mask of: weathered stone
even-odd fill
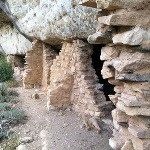
[[[119,101],[118,100],[117,107],[117,108],[126,113],[127,115],[134,116],[140,115],[145,116],[150,116],[150,108],[148,107],[129,107],[125,106],[123,102]]]
[[[133,74],[133,72],[138,71],[135,73],[140,73],[140,69],[141,70],[143,71],[141,72],[146,72],[146,70],[150,64],[149,53],[148,54],[146,53],[135,52],[134,54],[134,52],[122,51],[119,56],[118,58],[112,60],[111,62],[113,67],[120,73],[129,74]],[[144,73],[141,73],[141,75],[142,74]]]
[[[141,45],[145,43],[146,42],[150,42],[150,30],[148,29],[147,31],[143,29],[140,27],[135,27],[135,28],[129,31],[123,33],[117,34],[113,37],[113,43],[116,44],[120,44],[133,45],[131,46],[137,45]]]
[[[119,56],[120,51],[116,49],[114,48],[116,47],[110,47],[106,46],[108,47],[103,47],[101,50],[101,54],[100,59],[103,60],[110,60]]]
[[[101,71],[101,73],[104,79],[111,78],[115,76],[115,72],[113,67],[112,66],[112,62],[110,61],[105,61],[103,65],[103,67]]]
[[[27,149],[26,145],[22,144],[20,145],[15,149],[18,150],[27,150]]]
[[[100,0],[96,0],[97,4],[97,7],[101,9],[113,10],[121,8],[135,7],[133,6],[137,5],[141,5],[139,4],[145,1],[143,0],[134,1],[130,0],[106,0],[108,1]]]
[[[15,29],[11,27],[11,25],[7,24],[9,25],[5,25],[1,28],[0,29],[0,45],[2,46],[0,46],[2,50],[0,50],[1,51],[5,52],[7,54],[24,54],[31,49],[31,42],[28,40],[23,36]]]
[[[137,125],[132,126],[134,125],[130,125],[128,128],[129,132],[136,137],[142,139],[149,139],[150,137],[150,129],[143,129],[139,127],[135,126]]]
[[[133,146],[135,150],[149,150],[150,148],[150,140],[148,139],[138,139],[140,138],[133,137],[132,140]]]
[[[81,0],[81,2],[79,2],[79,4],[85,6],[90,7],[97,8],[96,0]]]
[[[150,81],[150,74],[142,74],[144,75],[136,74],[118,74],[116,77],[117,80],[126,81],[131,81],[136,82],[134,81],[139,82],[146,82]]]
[[[112,111],[112,115],[113,119],[114,119],[119,122],[126,122],[127,123],[130,117],[123,112],[117,109],[115,109]]]
[[[136,123],[136,127],[137,126],[143,129],[149,129],[150,127],[150,117],[148,116],[149,117],[143,116],[133,116],[135,117],[130,117],[129,121],[129,125],[130,124],[134,126]]]
[[[25,138],[20,138],[19,142],[20,140],[20,143],[25,143],[23,144],[28,143],[34,142],[32,141],[35,140],[31,137],[23,137]]]
[[[107,28],[101,28],[99,31],[94,34],[89,36],[88,38],[88,42],[91,44],[107,44],[112,42],[112,38],[111,29]]]
[[[143,26],[148,26],[150,25],[149,14],[144,12],[145,11],[137,12],[139,11],[133,12],[128,12],[124,11],[126,12],[122,11],[124,12],[120,12],[116,14],[111,14],[113,15],[99,17],[99,19],[98,20],[100,24],[104,24],[114,26],[134,26],[138,25]]]
[[[131,140],[127,140],[121,149],[122,150],[134,150],[134,148]]]

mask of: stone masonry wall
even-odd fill
[[[92,52],[92,47],[88,44],[80,40],[76,40],[72,42],[74,43],[64,43],[61,51],[54,61],[52,67],[51,66],[51,71],[50,84],[48,92],[48,97],[50,101],[50,106],[56,107],[57,108],[66,107],[66,105],[71,104],[72,104],[75,111],[79,112],[79,114],[86,114],[86,115],[99,117],[100,116],[104,116],[104,112],[103,108],[109,107],[105,111],[111,109],[111,102],[106,102],[105,96],[104,96],[103,92],[99,91],[99,89],[102,85],[98,84],[98,78],[95,73],[95,71],[92,67],[92,62],[91,58]]]
[[[50,45],[43,43],[43,67],[42,82],[42,86],[44,89],[48,89],[47,88],[50,84],[50,79],[51,73],[50,69],[53,63],[53,58],[54,60],[57,54],[52,48],[51,46],[50,48]]]
[[[50,68],[53,63],[53,59],[55,58],[57,54],[50,46],[50,45],[44,43],[40,41],[37,40],[32,43],[32,49],[26,53],[26,66],[25,68],[23,82],[24,88],[37,88],[42,86],[44,89],[48,89],[47,88],[50,83]]]
[[[114,124],[113,137],[109,141],[110,146],[114,149],[119,150],[150,150],[150,67],[150,23],[149,14],[150,16],[149,0],[130,1],[122,0],[111,0],[109,1],[97,0],[97,6],[103,10],[99,12],[98,17],[99,24],[96,33],[92,35],[88,38],[89,43],[94,44],[106,44],[106,46],[102,48],[101,59],[105,61],[103,67],[102,72],[103,78],[108,80],[111,84],[115,85],[115,89],[116,95],[110,95],[111,101],[116,105],[116,109],[112,111],[113,123]]]
[[[106,113],[112,109],[112,105],[111,102],[106,102],[106,99],[103,92],[99,90],[102,86],[102,85],[98,83],[98,78],[94,69],[92,65],[92,60],[91,56],[93,52],[93,48],[92,45],[85,43],[84,42],[80,40],[75,40],[77,41],[74,41],[73,58],[74,70],[73,69],[74,77],[74,84],[72,94],[72,102],[74,105],[74,107],[75,111],[79,112],[79,113],[97,117],[101,117],[105,115]],[[104,110],[105,107],[105,112]]]
[[[42,83],[43,61],[43,48],[42,48],[43,46],[41,41],[40,41],[37,40],[32,43],[32,49],[26,53],[26,58],[25,56],[26,61],[26,65],[23,79],[23,84],[24,88],[29,88],[40,87]]]
[[[73,84],[73,74],[71,73],[72,59],[72,47],[73,49],[72,43],[67,43],[66,41],[63,45],[61,50],[58,56],[57,55],[55,60],[54,58],[53,64],[51,67],[50,86],[48,87],[48,91],[47,96],[48,94],[48,100],[50,100],[50,105],[54,107],[59,108],[64,106],[65,107],[64,105],[68,105],[71,104],[71,101],[70,101]]]

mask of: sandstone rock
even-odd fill
[[[88,38],[88,42],[91,44],[106,44],[111,43],[112,39],[111,31],[110,31],[107,29],[101,29],[101,31],[99,31],[94,34],[89,36]]]
[[[127,140],[121,149],[122,150],[134,150],[134,148],[131,140]]]
[[[133,45],[131,46],[137,45],[141,45],[145,43],[147,40],[149,43],[150,39],[150,30],[148,29],[147,31],[143,29],[140,27],[135,27],[135,28],[129,31],[123,33],[117,34],[113,37],[113,43],[116,44],[120,44]]]
[[[128,123],[130,117],[123,112],[117,109],[115,109],[112,111],[112,115],[113,119],[114,119],[119,122],[123,122]]]
[[[13,13],[13,17],[17,19],[17,24],[22,32],[29,36],[30,37],[39,39],[53,45],[61,44],[62,41],[77,38],[87,38],[89,35],[94,33],[97,21],[96,22],[95,17],[94,17],[98,10],[93,8],[89,8],[79,5],[78,6],[79,0],[60,0],[52,1],[54,0],[46,1],[20,1],[17,3],[13,0],[11,1],[9,0],[8,3],[11,15]]]
[[[85,6],[90,7],[97,8],[96,0],[81,0],[81,2],[79,2],[79,4]]]
[[[139,4],[145,1],[143,0],[134,1],[130,0],[109,0],[105,1],[101,0],[96,0],[97,4],[97,7],[101,9],[113,10],[121,8],[131,8],[135,6],[133,5],[141,5]]]
[[[118,50],[114,48],[116,47],[103,47],[101,50],[101,54],[100,59],[103,60],[110,60],[119,56],[119,52],[121,51]]]
[[[24,138],[20,138],[19,142],[20,140],[20,143],[23,143],[24,144],[33,142],[34,139],[31,137],[22,137]]]
[[[143,116],[133,116],[135,117],[130,117],[129,122],[130,125],[134,126],[136,123],[136,127],[137,126],[143,129],[149,129],[150,127],[150,117],[148,116],[149,117]]]
[[[22,144],[20,145],[15,149],[18,150],[27,150],[27,149],[26,145]]]
[[[135,125],[130,125],[128,128],[129,132],[136,137],[142,139],[149,139],[150,137],[150,129],[143,129]]]
[[[119,139],[115,138],[110,138],[109,140],[109,144],[113,149],[117,150],[121,149],[121,148],[123,145],[122,141],[118,138]]]
[[[150,81],[150,74],[142,74],[144,75],[136,74],[118,74],[116,77],[116,79],[123,81],[131,81],[136,82],[134,81],[139,82],[145,82]]]
[[[140,115],[145,116],[150,116],[150,108],[148,107],[129,107],[125,106],[123,102],[119,101],[118,100],[117,107],[117,108],[126,113],[127,115],[134,116]]]
[[[137,26],[135,25],[144,26],[149,26],[150,24],[150,20],[147,18],[149,18],[149,14],[141,11],[141,12],[136,11],[136,12],[131,11],[131,12],[129,12],[125,11],[121,12],[107,16],[98,17],[100,18],[98,20],[100,24],[104,24],[114,26]]]
[[[149,150],[150,148],[150,140],[148,139],[141,139],[133,137],[132,140],[133,146],[135,149],[136,150],[142,150],[140,149],[145,150]]]
[[[110,61],[105,61],[103,65],[103,67],[101,71],[101,73],[104,79],[111,78],[115,76],[114,68],[112,66],[112,62]]]
[[[31,46],[31,42],[21,35],[17,30],[13,28],[8,24],[9,25],[6,25],[1,28],[0,29],[0,44],[3,51],[7,54],[24,54],[28,51],[30,50]]]
[[[133,72],[140,73],[140,69],[142,72],[141,74],[143,74],[143,72],[146,72],[146,69],[150,63],[149,56],[149,52],[148,54],[146,53],[135,52],[134,54],[134,52],[122,51],[119,56],[118,58],[112,60],[111,62],[113,67],[119,72],[118,74],[122,73],[127,74],[133,74]]]
[[[39,97],[40,99],[39,94],[36,93],[32,94],[31,98],[32,97],[34,99],[39,99]]]

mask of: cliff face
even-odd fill
[[[32,39],[38,39],[50,44],[54,45],[58,45],[59,44],[64,40],[77,39],[75,38],[86,39],[91,34],[95,32],[95,27],[97,22],[95,18],[95,14],[96,14],[98,10],[93,8],[88,8],[83,6],[77,5],[80,0],[50,0],[48,1],[44,0],[38,1],[40,0],[18,0],[16,3],[16,0],[7,0],[4,4],[5,4],[5,8],[9,13],[9,17],[11,17],[14,22],[21,32],[25,34],[28,37]],[[11,52],[7,49],[8,54],[9,53],[14,53],[19,52],[24,53],[25,49],[27,50],[29,47],[24,46],[22,50],[17,48],[11,48]],[[18,41],[18,37],[20,40],[20,36],[16,36],[15,40],[14,38],[9,39],[9,42],[15,41],[16,42],[19,48],[20,41]],[[4,27],[0,29],[3,32],[5,32],[5,24]],[[28,41],[23,40],[25,43],[22,45],[26,45],[27,42],[30,45]],[[13,31],[13,34],[19,34],[15,31]],[[2,18],[1,21],[5,21]],[[6,51],[6,49],[4,46],[4,50]]]

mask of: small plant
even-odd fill
[[[3,115],[1,115],[3,120],[8,120],[11,125],[15,125],[20,123],[24,123],[24,121],[26,118],[25,112],[21,110],[17,109],[11,109],[13,110],[5,111],[1,114]]]
[[[19,101],[15,98],[19,96],[18,92],[14,90],[8,89],[5,84],[2,84],[1,82],[0,87],[0,103],[9,102],[13,103],[17,103]]]
[[[10,88],[15,87],[19,87],[20,85],[20,83],[13,78],[12,79],[5,82],[8,88],[9,87]]]
[[[14,133],[10,135],[6,138],[8,139],[2,140],[4,141],[0,144],[3,146],[1,146],[3,150],[16,150],[16,148],[19,144],[19,135],[16,133]]]
[[[0,103],[0,113],[3,111],[11,110],[9,109],[11,108],[9,104],[5,103]]]
[[[13,78],[13,70],[11,64],[9,63],[5,60],[0,60],[0,82],[4,82],[9,80]]]

